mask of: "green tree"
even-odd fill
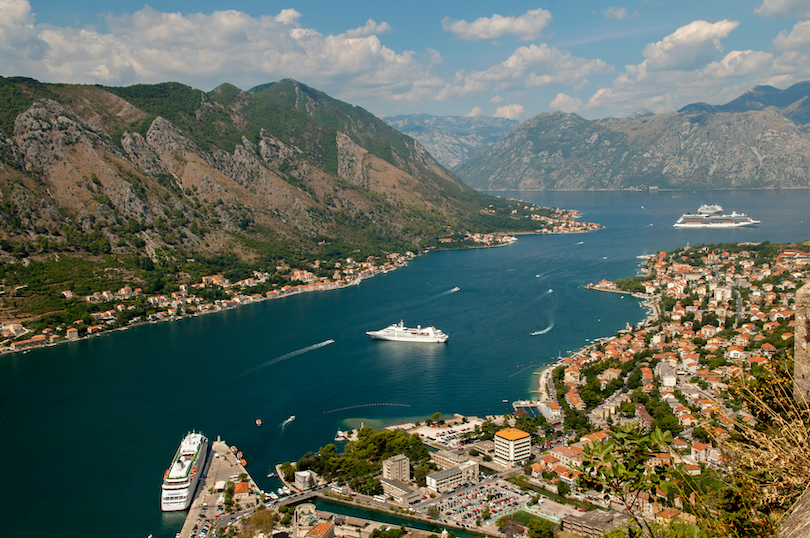
[[[557,482],[557,490],[558,494],[564,497],[565,496],[570,492],[570,488],[568,484],[561,480]]]
[[[602,444],[589,444],[582,456],[583,463],[581,468],[584,474],[580,478],[583,484],[598,491],[607,490],[623,504],[645,536],[651,537],[656,536],[649,522],[638,515],[639,494],[645,492],[655,496],[657,487],[666,495],[674,483],[670,478],[667,468],[648,465],[656,453],[669,452],[668,447],[672,442],[672,434],[657,429],[646,435],[639,422],[620,426],[610,432],[610,438]]]
[[[555,526],[552,522],[545,519],[537,518],[532,518],[527,524],[529,538],[554,538],[554,532]]]

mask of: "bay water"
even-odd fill
[[[159,508],[160,482],[180,441],[189,430],[202,431],[212,440],[219,436],[245,453],[248,469],[261,487],[274,489],[279,484],[266,477],[275,463],[294,459],[333,441],[336,430],[422,420],[437,411],[481,416],[511,412],[507,401],[531,397],[541,365],[644,319],[646,312],[633,297],[585,290],[587,283],[633,276],[639,267],[638,255],[703,243],[755,241],[792,242],[810,239],[810,192],[803,190],[782,191],[646,192],[557,192],[491,193],[550,206],[580,209],[584,220],[600,222],[606,229],[586,234],[520,237],[513,246],[429,253],[402,268],[346,289],[293,296],[205,316],[143,326],[41,350],[0,356],[0,450],[5,490],[0,507],[5,536],[173,536],[182,526],[183,514],[163,514]],[[687,230],[671,228],[677,218],[704,203],[717,203],[762,221],[758,227],[718,230]],[[409,326],[433,324],[451,336],[447,345],[371,341],[364,333],[402,320]]]

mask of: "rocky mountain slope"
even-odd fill
[[[415,139],[431,153],[441,164],[450,169],[479,154],[511,131],[519,122],[515,120],[485,116],[468,117],[464,116],[437,116],[426,114],[413,114],[396,116],[385,118],[385,122],[399,131]]]
[[[504,202],[476,193],[440,165],[418,142],[400,133],[361,108],[341,102],[293,80],[284,80],[245,92],[227,83],[207,93],[174,83],[117,88],[43,83],[23,78],[0,78],[0,183],[0,257],[8,262],[14,257],[63,250],[96,254],[136,254],[157,261],[196,255],[212,256],[235,253],[245,260],[315,256],[320,252],[424,249],[450,230],[494,231],[509,221],[481,210]]]
[[[524,122],[489,149],[454,169],[465,182],[478,189],[507,190],[580,190],[660,187],[678,189],[810,187],[810,136],[804,124],[810,117],[804,112],[810,93],[810,83],[801,83],[783,91],[768,87],[757,87],[726,105],[715,107],[698,103],[669,114],[647,115],[631,119],[608,119],[589,121],[574,114],[562,113],[540,114]]]

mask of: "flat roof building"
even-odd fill
[[[428,489],[438,493],[443,493],[451,491],[464,484],[475,483],[479,481],[479,466],[477,462],[472,461],[468,461],[449,469],[436,472],[431,474],[426,477],[426,485]]]
[[[507,428],[496,433],[494,438],[495,448],[495,455],[493,459],[495,462],[508,467],[513,467],[521,465],[529,459],[531,451],[531,438],[529,434],[521,430],[514,428]]]
[[[390,457],[382,462],[382,470],[383,478],[390,480],[400,481],[406,483],[410,482],[410,463],[409,458],[402,454],[401,454]]]

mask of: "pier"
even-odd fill
[[[223,526],[237,519],[253,513],[263,497],[263,493],[258,487],[230,447],[223,441],[218,438],[212,445],[205,471],[200,481],[193,501],[180,534],[182,538],[189,538],[193,531],[200,529],[210,522],[213,528]],[[241,486],[234,494],[234,502],[239,504],[243,509],[232,514],[220,509],[223,505],[226,485],[229,481],[239,483],[239,478],[242,474],[246,475],[245,486]]]

